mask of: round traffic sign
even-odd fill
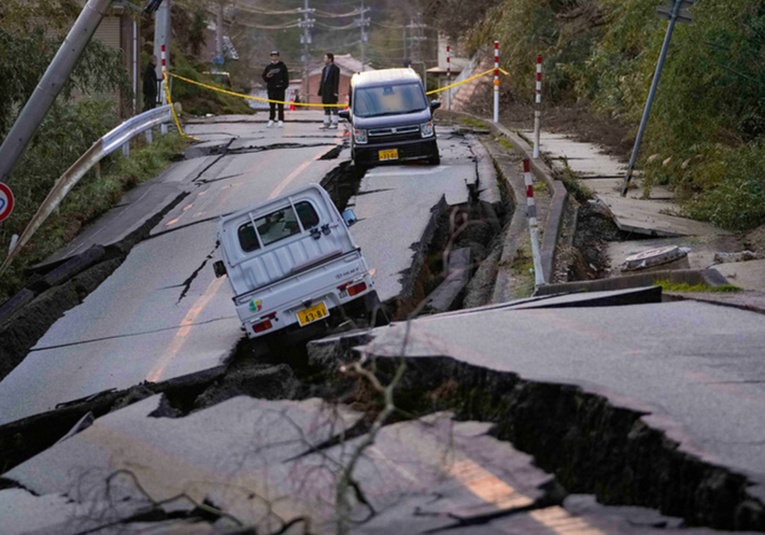
[[[14,205],[14,197],[12,192],[9,186],[4,183],[0,183],[0,221],[2,221],[9,217],[13,209]]]

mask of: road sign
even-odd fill
[[[4,183],[0,183],[0,222],[4,220],[9,217],[13,209],[14,205],[14,197],[12,191],[8,185]]]

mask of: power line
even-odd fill
[[[346,30],[358,27],[358,21],[354,21],[349,24],[342,26],[338,26],[330,25],[325,23],[317,22],[315,26],[332,31]]]
[[[356,16],[362,13],[361,9],[356,9],[352,11],[345,13],[333,13],[324,11],[316,10],[316,16],[320,17],[329,18],[344,18],[352,16]]]

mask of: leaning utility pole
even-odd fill
[[[669,20],[667,29],[645,107],[628,165],[627,173],[621,191],[621,196],[625,198],[629,190],[640,147],[650,114],[651,109],[657,90],[662,70],[676,23],[690,23],[693,15],[686,10],[692,6],[699,0],[667,0],[669,6],[659,6],[656,11],[660,16]]]
[[[114,0],[89,0],[82,11],[30,98],[19,115],[8,135],[0,147],[0,183],[6,183],[8,177],[33,136],[44,119],[64,84],[68,79],[82,53]]]

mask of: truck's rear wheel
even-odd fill
[[[367,317],[370,327],[386,325],[391,322],[388,315],[378,296],[376,291],[373,291],[365,296],[366,312]]]

